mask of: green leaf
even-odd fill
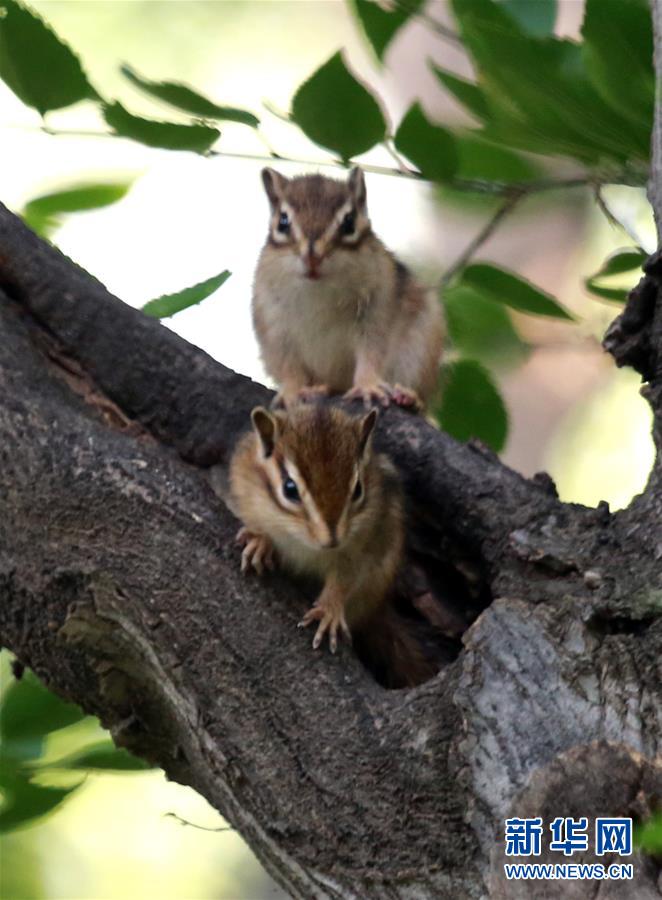
[[[410,18],[417,13],[424,4],[425,0],[408,0],[406,5],[400,6],[396,4],[393,10],[385,9],[373,0],[349,0],[350,6],[358,19],[367,38],[373,48],[378,59],[382,62],[386,50],[395,35]]]
[[[292,102],[292,119],[312,141],[336,153],[345,161],[365,152],[384,140],[386,132],[386,123],[379,105],[373,96],[354,78],[345,65],[342,54],[338,51],[297,90]]]
[[[464,359],[442,366],[440,379],[441,389],[441,400],[436,412],[437,418],[442,428],[459,440],[465,441],[476,437],[497,452],[505,446],[508,430],[508,416],[505,406],[498,390],[486,369],[479,363],[473,360]]]
[[[80,721],[86,716],[78,706],[64,701],[51,692],[30,672],[25,672],[21,680],[13,682],[4,693],[0,707],[0,734],[3,744],[3,751],[13,755],[13,750],[28,746],[30,742],[37,742],[51,732]]]
[[[605,0],[587,0],[582,30],[584,59],[591,81],[605,101],[630,121],[639,125],[647,136],[652,127],[655,99],[655,81],[653,65],[653,42],[651,10],[647,0],[610,0],[606,9]]]
[[[164,295],[150,301],[141,308],[146,315],[159,319],[169,317],[191,306],[198,304],[212,294],[229,278],[231,273],[226,270],[221,273],[182,291],[168,295]]]
[[[598,271],[584,281],[586,289],[593,294],[609,301],[621,303],[626,303],[630,288],[610,287],[599,283],[604,279],[630,272],[639,272],[647,258],[645,251],[641,248],[631,247],[616,251],[609,256]]]
[[[599,270],[591,277],[594,278],[601,278],[641,269],[648,256],[642,248],[636,248],[631,247],[618,250],[608,256]]]
[[[522,363],[528,354],[528,348],[516,332],[507,309],[502,305],[465,286],[457,286],[444,290],[443,301],[448,332],[453,347],[464,356],[471,357],[489,365],[510,367]]]
[[[454,138],[447,130],[428,121],[417,102],[409,110],[398,127],[394,140],[395,147],[417,167],[425,178],[434,181],[447,181],[456,173],[458,161]]]
[[[640,823],[635,827],[634,840],[635,848],[641,849],[645,854],[658,855],[662,854],[662,813],[661,812],[644,822]]]
[[[627,289],[603,287],[593,283],[591,279],[586,279],[585,284],[586,288],[593,294],[607,300],[623,304],[627,301],[629,291]]]
[[[487,121],[490,117],[489,107],[484,94],[479,85],[464,79],[433,64],[432,69],[441,82],[452,95],[477,118],[482,121]]]
[[[79,785],[64,788],[48,787],[31,783],[5,763],[0,763],[0,788],[3,798],[3,802],[0,808],[0,833],[10,831],[31,824],[35,819],[40,818],[51,812],[76,790]]]
[[[172,106],[201,118],[206,119],[237,122],[256,128],[259,124],[259,119],[251,113],[245,110],[232,107],[220,106],[189,87],[180,83],[170,82],[154,82],[143,78],[126,64],[121,67],[122,74],[142,91]]]
[[[110,127],[119,135],[153,147],[174,150],[190,151],[201,153],[208,151],[221,134],[218,129],[202,124],[180,124],[150,120],[135,116],[129,113],[118,101],[113,104],[103,104],[104,118]]]
[[[48,237],[60,224],[60,215],[100,208],[113,204],[124,197],[130,188],[130,183],[107,183],[105,184],[90,184],[77,186],[42,195],[28,202],[22,211],[22,216],[27,225],[43,237]]]
[[[556,0],[497,0],[500,4],[524,30],[536,36],[543,37],[553,33],[556,20],[557,10]]]
[[[621,117],[604,101],[591,82],[586,71],[580,46],[570,41],[550,37],[538,38],[524,31],[502,6],[489,0],[452,0],[465,46],[472,56],[491,114],[488,130],[491,137],[514,146],[540,153],[565,155],[596,166],[610,160],[620,163],[633,159],[645,161],[649,155],[649,143],[645,135],[631,129],[629,120]]]
[[[134,756],[123,748],[117,748],[111,740],[105,740],[84,748],[60,760],[48,764],[48,768],[55,768],[118,771],[142,771],[152,768],[149,763]]]
[[[66,107],[85,99],[98,99],[98,95],[85,76],[78,58],[37,15],[14,0],[1,0],[0,6],[0,76],[10,89],[27,105],[36,109],[43,115],[50,110]]]
[[[459,158],[457,175],[462,178],[507,183],[518,183],[528,181],[540,176],[540,168],[518,153],[503,146],[484,139],[478,131],[454,135]]]
[[[553,297],[516,274],[489,264],[477,263],[469,266],[462,271],[459,284],[471,287],[485,296],[519,311],[569,320],[574,319]]]

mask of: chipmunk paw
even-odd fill
[[[275,570],[275,553],[273,545],[266,536],[252,532],[247,527],[242,527],[237,534],[236,542],[244,547],[241,558],[241,572],[245,574],[249,572],[251,568],[259,575],[263,574],[265,570]]]
[[[343,605],[331,605],[319,600],[305,613],[298,627],[306,627],[317,620],[319,624],[313,639],[313,649],[319,649],[324,637],[328,632],[330,651],[336,653],[339,633],[343,635],[351,642],[351,634],[345,618]]]
[[[376,383],[368,385],[356,385],[349,390],[344,395],[344,399],[349,400],[361,400],[367,409],[376,404],[386,407],[390,403],[392,395],[392,389],[387,383]]]
[[[416,392],[412,389],[406,388],[396,383],[391,390],[391,400],[396,405],[408,409],[413,412],[419,412],[422,408],[422,403]]]

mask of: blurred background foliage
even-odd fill
[[[124,900],[197,900],[201,898],[278,898],[285,896],[269,880],[242,840],[204,799],[190,789],[165,781],[163,773],[115,746],[97,719],[55,696],[29,671],[21,672],[19,681],[12,676],[9,653],[0,652],[0,792],[0,896],[5,900],[99,900],[112,897]]]
[[[616,370],[600,348],[600,338],[639,276],[640,263],[657,245],[645,189],[655,92],[650,14],[645,0],[371,0],[232,2],[69,2],[0,0],[0,198],[22,214],[28,223],[133,305],[140,307],[238,371],[265,381],[250,323],[249,300],[253,268],[266,231],[267,211],[258,176],[266,160],[288,174],[319,170],[342,177],[350,159],[366,168],[372,221],[378,234],[440,294],[450,334],[437,416],[442,426],[462,440],[479,436],[525,475],[547,468],[565,500],[622,507],[643,487],[653,459],[649,409],[640,397],[635,373]],[[0,717],[1,860],[0,893],[3,898],[257,898],[279,896],[242,841],[203,800],[113,746],[97,722],[51,695],[30,672],[15,682],[3,653]],[[649,852],[662,851],[662,824],[642,824],[638,838]],[[222,833],[185,827],[167,812]]]

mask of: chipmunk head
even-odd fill
[[[340,409],[314,404],[300,404],[285,411],[271,412],[261,407],[254,408],[251,415],[256,438],[257,460],[261,470],[265,493],[265,510],[270,503],[272,515],[277,515],[279,528],[286,530],[290,537],[316,549],[330,550],[341,546],[360,524],[369,509],[375,474],[371,465],[371,437],[378,411],[372,410],[361,418],[351,416]]]
[[[270,242],[272,246],[288,249],[301,259],[301,274],[314,280],[324,274],[320,270],[323,260],[338,248],[355,249],[370,229],[366,203],[366,190],[363,172],[356,167],[350,171],[347,181],[339,181],[319,175],[307,175],[289,179],[271,168],[262,169],[262,179],[271,205]]]

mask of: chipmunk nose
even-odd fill
[[[306,260],[306,274],[305,272],[307,278],[315,280],[320,278],[319,265],[319,260],[313,257],[307,257]]]
[[[335,548],[339,545],[339,541],[336,529],[335,527],[329,527],[328,532],[326,539],[320,542],[320,546],[324,549],[331,549]]]
[[[316,279],[320,278],[319,268],[323,258],[314,251],[314,240],[309,240],[303,257],[305,268],[305,276],[311,279]]]

